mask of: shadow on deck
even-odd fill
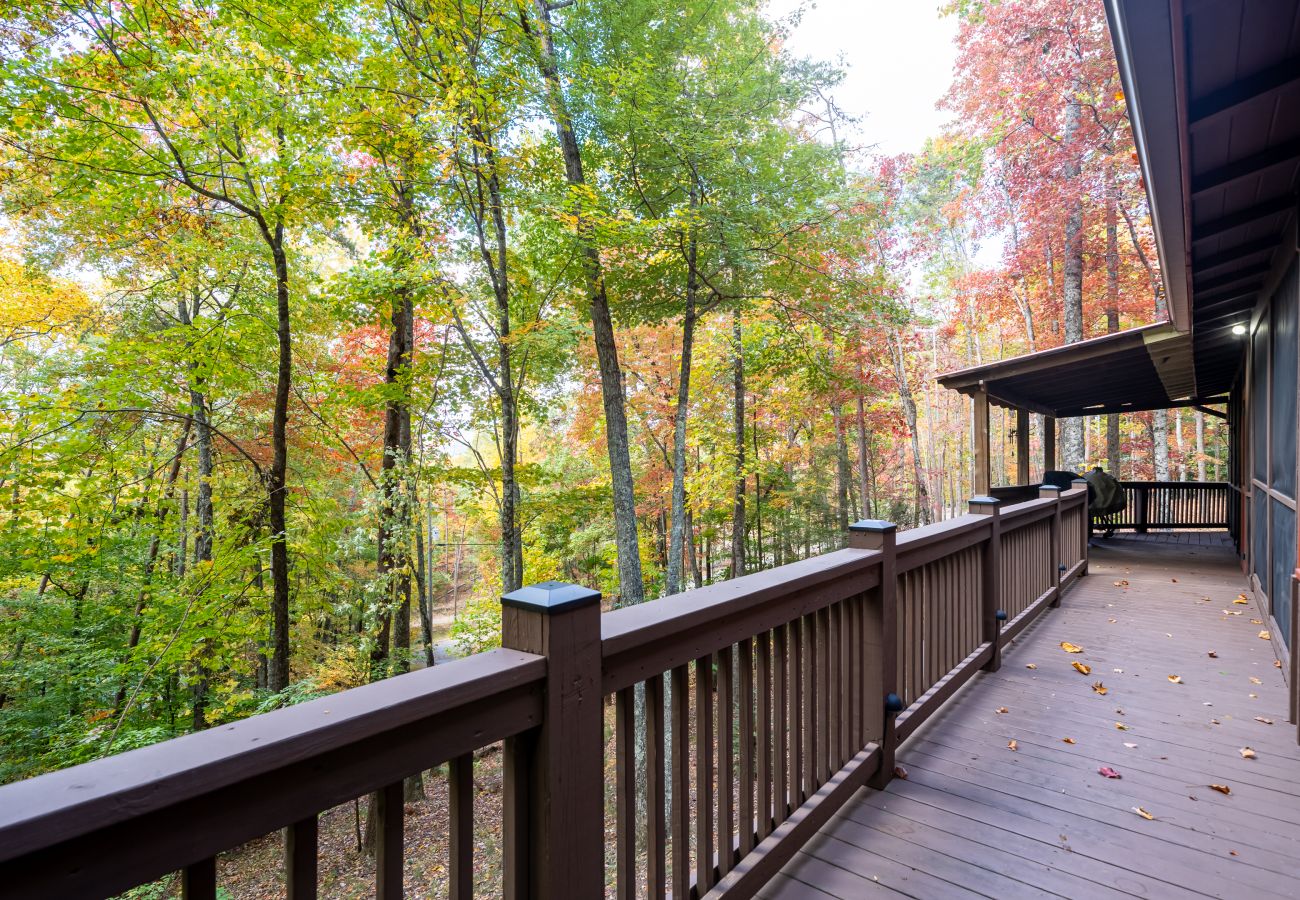
[[[1254,601],[1234,603],[1245,585],[1225,534],[1166,532],[1098,540],[1091,551],[1090,574],[1005,650],[1000,672],[982,674],[899,749],[898,760],[908,773],[881,792],[862,789],[760,894],[772,898],[832,896],[995,897],[1295,897],[1300,868],[1300,792],[1295,779],[1300,752],[1287,719],[1288,692]],[[1079,655],[1062,651],[1063,640],[1085,648]],[[1121,779],[1102,777],[1101,766],[1114,767]],[[1070,666],[1076,661],[1092,668],[1087,677]]]

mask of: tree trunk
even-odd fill
[[[1083,209],[1080,180],[1081,165],[1078,153],[1072,146],[1079,128],[1082,114],[1080,95],[1083,86],[1075,79],[1065,108],[1062,141],[1068,155],[1064,174],[1066,181],[1066,219],[1064,237],[1063,284],[1063,299],[1064,339],[1067,344],[1080,341],[1084,338],[1083,315]],[[1076,472],[1082,471],[1085,461],[1082,418],[1074,417],[1062,420],[1061,447],[1065,469]]]
[[[733,375],[733,421],[735,465],[734,470],[734,497],[732,522],[731,577],[737,577],[745,573],[745,495],[746,487],[745,464],[745,385],[742,334],[739,311],[733,312],[732,331]]]
[[[1195,413],[1195,438],[1197,473],[1197,482],[1204,482],[1206,478],[1205,439],[1205,415],[1198,409]]]
[[[278,346],[277,375],[272,423],[272,460],[267,476],[271,541],[272,595],[272,657],[268,672],[268,688],[275,693],[288,687],[290,679],[290,587],[287,539],[287,425],[292,373],[289,273],[284,246],[283,223],[277,223],[271,240],[276,276],[277,342]]]
[[[891,353],[896,383],[904,413],[905,423],[908,430],[912,458],[918,525],[930,524],[932,520],[930,494],[921,454],[917,429],[917,411],[908,380],[905,365],[901,334],[895,332],[889,336],[888,340]]]
[[[874,518],[874,505],[872,501],[867,445],[865,406],[865,399],[860,394],[857,398],[857,433],[857,449],[859,472],[859,492],[863,519],[869,519]],[[862,376],[861,370],[859,374],[860,380]]]
[[[697,270],[698,247],[693,224],[687,244],[686,257],[687,275],[683,321],[681,354],[674,424],[672,493],[665,587],[667,595],[681,591],[683,547],[685,533],[685,480],[687,423],[690,393],[690,381],[696,314]],[[696,204],[696,192],[693,187],[690,195],[692,209]]]
[[[589,224],[579,215],[577,229],[582,248],[587,291],[601,383],[612,484],[621,599],[624,605],[640,603],[645,599],[637,532],[634,481],[632,475],[623,383],[614,329],[599,251]],[[568,110],[555,56],[548,0],[533,0],[538,19],[538,64],[545,83],[549,109],[561,148],[568,184],[582,188],[586,186],[581,155]]]

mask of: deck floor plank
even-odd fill
[[[1258,637],[1268,619],[1253,603],[1233,604],[1245,588],[1239,565],[1220,532],[1132,534],[1098,542],[1091,552],[1089,574],[1067,593],[1060,609],[1047,611],[1005,650],[1001,672],[980,674],[900,748],[898,761],[909,773],[882,792],[863,789],[811,840],[762,896],[868,896],[882,889],[919,897],[1294,897],[1300,870],[1300,753],[1287,717],[1288,693],[1269,640]],[[1102,764],[1120,770],[1122,779],[1106,779],[1097,772]],[[1066,654],[1061,640],[1083,646],[1082,654]],[[1070,666],[1076,660],[1093,668],[1083,677]],[[1157,817],[1148,822],[1132,810],[1141,805]],[[1253,761],[1239,755],[1245,745],[1257,751]],[[1215,792],[1209,784],[1228,784],[1231,795]],[[1100,680],[1107,694],[1092,690]]]

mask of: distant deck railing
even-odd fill
[[[1087,570],[1087,493],[1077,487],[1011,505],[976,497],[969,515],[899,534],[886,522],[853,525],[847,549],[637,606],[601,613],[596,592],[552,582],[503,597],[502,634],[507,647],[0,788],[0,889],[16,896],[103,897],[180,870],[186,898],[216,898],[216,854],[284,828],[285,887],[294,900],[316,897],[318,813],[368,793],[377,796],[376,891],[384,899],[403,892],[403,779],[449,761],[451,897],[474,895],[473,751],[504,740],[503,883],[507,898],[659,897],[751,897],[861,785],[884,786],[894,775],[894,750],[980,669],[997,669],[1002,647]]]
[[[1126,500],[1126,508],[1118,514],[1096,518],[1097,527],[1129,530],[1144,533],[1151,529],[1232,529],[1235,517],[1234,487],[1226,482],[1143,481],[1121,481]],[[1037,494],[1038,484],[1001,486],[992,488],[990,494],[1005,503],[1019,502]]]

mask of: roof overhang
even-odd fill
[[[946,374],[937,379],[942,386],[969,395],[986,393],[992,403],[1060,418],[1116,412],[1131,412],[1221,402],[1222,398],[1196,396],[1191,336],[1168,323],[1159,323]]]

